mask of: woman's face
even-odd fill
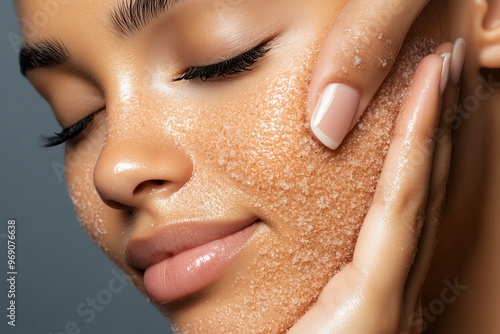
[[[121,0],[54,1],[54,7],[43,6],[44,1],[18,0],[18,10],[28,47],[65,47],[56,64],[43,69],[29,62],[28,78],[52,106],[61,125],[66,128],[95,113],[91,122],[66,148],[66,174],[69,191],[82,225],[108,256],[124,270],[181,332],[283,332],[308,309],[330,277],[350,261],[356,236],[371,199],[390,138],[390,131],[414,65],[431,45],[417,40],[417,47],[405,52],[394,72],[361,122],[340,149],[333,153],[315,142],[306,124],[305,107],[308,79],[323,35],[346,1],[316,0],[127,1]]]

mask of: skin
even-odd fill
[[[238,41],[224,49],[231,26],[212,22],[208,2],[202,5],[193,0],[181,5],[161,21],[135,37],[133,43],[118,39],[101,24],[114,1],[94,1],[67,4],[44,28],[24,37],[32,42],[45,37],[57,37],[67,45],[75,59],[71,66],[32,71],[27,77],[53,106],[63,128],[106,105],[106,111],[101,113],[84,139],[67,147],[67,176],[69,189],[82,222],[89,233],[117,264],[133,278],[139,289],[143,290],[141,273],[125,261],[124,246],[131,238],[151,234],[162,224],[188,218],[207,219],[225,219],[258,216],[265,222],[231,269],[219,280],[202,293],[159,307],[182,330],[201,331],[192,319],[200,320],[204,332],[243,329],[257,331],[283,331],[291,326],[315,300],[328,279],[351,260],[356,233],[370,204],[384,155],[372,145],[381,142],[379,136],[357,128],[339,152],[329,152],[316,143],[305,129],[300,110],[305,110],[307,85],[320,37],[324,36],[331,20],[339,14],[343,2],[317,1],[317,7],[303,1],[288,2],[286,7],[281,1],[249,4],[243,20],[237,8],[227,7],[226,23],[233,22],[275,37],[274,47],[255,70],[232,82],[233,86],[220,83],[207,85],[170,82],[161,78],[174,78],[183,69],[229,55],[238,55],[256,42],[251,36],[239,36]],[[498,182],[483,188],[473,187],[474,180],[458,179],[469,156],[477,147],[460,138],[477,138],[480,125],[485,119],[476,119],[458,131],[457,141],[464,149],[454,156],[450,190],[464,184],[491,201],[498,196]],[[476,271],[472,260],[459,268],[449,265],[440,273],[431,270],[428,299],[439,294],[440,277],[466,271],[469,284],[477,287],[484,267]],[[304,291],[299,297],[299,305],[286,304],[285,311],[280,307],[272,309],[273,321],[258,312],[251,312],[244,320],[236,316],[246,296],[256,303],[243,307],[247,311],[280,300],[288,301],[298,291]],[[478,69],[487,59],[481,47],[477,53],[469,54],[464,93],[471,93]],[[301,202],[299,193],[285,189],[310,167],[314,174],[304,176],[304,180],[313,181],[306,203]],[[435,55],[423,65],[422,71],[433,78],[432,87],[439,85],[440,63]],[[34,17],[38,8],[35,1],[18,1],[18,11],[22,18]],[[380,129],[389,140],[393,121],[381,122],[367,116],[365,126]],[[444,167],[433,166],[431,158],[422,178],[432,187],[442,185],[444,177],[433,183],[430,170],[447,170],[446,157]],[[437,259],[448,259],[442,249],[464,236],[449,232],[437,250]],[[311,276],[297,271],[286,252],[291,246]],[[363,182],[356,192],[343,185],[354,171]],[[387,267],[400,274],[403,287],[408,273],[408,266],[390,262]],[[456,192],[451,194],[448,208],[466,207],[464,198]],[[495,228],[493,212],[485,209],[481,223],[487,228]],[[481,13],[477,4],[463,3],[461,16]],[[310,204],[325,198],[333,211],[325,214]],[[174,34],[160,33],[172,29],[173,21],[189,42],[180,43]],[[326,255],[325,262],[308,263],[307,256],[312,250]],[[263,153],[256,161],[248,154],[253,148],[277,154],[277,159]],[[482,158],[489,161],[499,138],[492,137],[495,144],[485,147]],[[193,23],[184,12],[192,10],[207,13]],[[262,135],[257,139],[249,131],[235,135],[243,123]],[[488,258],[489,248],[476,246],[474,255]],[[417,130],[433,128],[437,121],[431,116]],[[498,126],[498,116],[487,112],[474,117],[484,117]],[[453,220],[452,209],[446,209],[444,232]],[[222,156],[211,156],[202,144],[210,143]],[[463,35],[470,43],[480,38],[480,31]],[[491,98],[480,106],[488,111],[498,98]],[[344,217],[346,226],[330,221],[332,215]],[[433,326],[452,326],[445,321],[452,315],[433,322]],[[493,317],[482,323],[485,329],[496,328]],[[309,149],[304,161],[288,158]],[[281,182],[266,182],[262,175],[276,175]],[[369,295],[381,298],[380,287],[371,287]],[[314,247],[298,244],[303,236],[309,237]],[[458,309],[468,300],[465,296],[449,308]],[[301,212],[313,222],[300,223],[297,214]],[[474,173],[495,180],[495,167],[489,173]],[[346,157],[365,163],[354,169]],[[276,271],[269,255],[277,257],[280,271]],[[268,125],[287,124],[279,133]],[[198,36],[199,27],[206,27],[209,36]],[[411,252],[400,259],[407,263],[416,255]],[[257,174],[244,167],[250,163],[257,165]],[[207,112],[215,117],[212,124],[206,125]],[[156,184],[153,180],[168,180],[168,187]],[[432,101],[437,106],[440,100],[434,89]],[[291,102],[278,96],[293,96],[299,102]],[[229,142],[222,131],[227,131],[236,140]],[[281,59],[286,55],[294,60],[284,65]],[[406,203],[391,202],[396,211]],[[126,214],[129,209],[134,209],[134,221]],[[340,288],[323,292],[326,298]],[[356,198],[356,209],[349,209],[349,204]],[[149,53],[138,52],[154,44]],[[264,300],[255,297],[263,294],[271,296]],[[426,202],[425,190],[418,202]],[[270,248],[267,254],[261,250],[264,244]],[[331,248],[340,239],[345,244]],[[219,97],[208,104],[207,97]],[[291,169],[284,173],[284,161]],[[376,303],[373,309],[383,311]],[[430,135],[424,130],[423,140]],[[450,36],[464,31],[454,30]],[[191,129],[199,129],[194,137]],[[471,216],[476,207],[470,205]],[[198,53],[191,53],[194,44]],[[459,218],[468,227],[466,218]],[[262,17],[268,12],[269,21]],[[151,117],[159,121],[152,124]],[[197,196],[206,193],[208,198]],[[257,282],[253,287],[250,278]]]

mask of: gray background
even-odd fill
[[[17,58],[19,33],[12,1],[0,0],[0,143],[1,147],[0,172],[0,333],[36,333],[51,334],[70,333],[64,330],[67,323],[74,320],[83,333],[169,333],[170,326],[157,310],[146,301],[131,284],[125,287],[122,292],[116,293],[89,324],[84,321],[90,317],[76,314],[78,305],[86,302],[88,298],[96,298],[99,293],[104,297],[108,284],[113,277],[112,270],[116,268],[96,247],[77,222],[65,185],[52,167],[53,162],[63,164],[63,147],[44,149],[39,144],[40,133],[47,135],[59,129],[48,105],[19,73]],[[16,235],[17,253],[17,291],[16,295],[17,315],[15,328],[7,325],[7,286],[6,282],[7,264],[6,236],[8,219],[15,219],[17,223]]]

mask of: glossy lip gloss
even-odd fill
[[[144,277],[144,285],[148,294],[153,301],[160,304],[167,303],[203,289],[218,278],[223,271],[230,267],[236,257],[243,250],[262,223],[260,221],[254,222],[250,221],[235,231],[230,229],[228,224],[219,224],[221,231],[217,231],[217,226],[213,226],[213,232],[202,231],[199,236],[190,238],[187,231],[194,232],[190,229],[186,229],[175,238],[175,231],[168,231],[166,237],[158,236],[148,241],[140,241],[128,250],[129,261],[137,266],[145,268]],[[169,247],[176,250],[168,252]],[[211,227],[209,223],[204,227]],[[166,246],[163,250],[162,245]]]

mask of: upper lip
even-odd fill
[[[189,221],[172,224],[167,225],[157,229],[153,229],[149,234],[143,237],[132,238],[128,243],[126,249],[126,257],[129,264],[136,268],[144,270],[153,265],[165,259],[178,254],[182,252],[231,235],[255,223],[258,219],[253,217],[245,219],[225,221]]]

